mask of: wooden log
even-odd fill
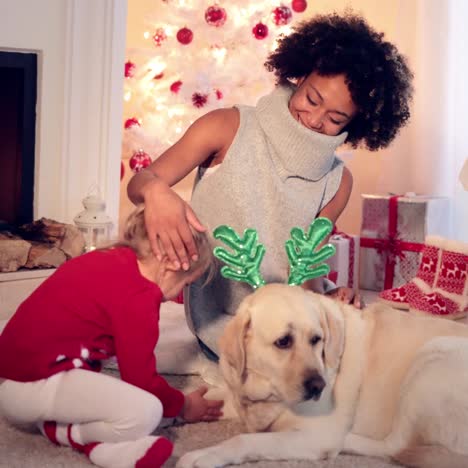
[[[75,257],[83,253],[85,245],[85,240],[81,231],[75,226],[71,224],[60,223],[54,220],[45,217],[31,223],[19,227],[17,231],[21,237],[8,231],[0,231],[0,272],[8,272],[15,271],[21,268],[44,268],[57,267],[70,258]]]
[[[0,240],[0,272],[12,272],[17,270],[25,265],[28,259],[28,255],[31,248],[31,243],[21,239],[9,238],[4,238],[8,236],[2,236]]]
[[[70,224],[65,224],[65,232],[63,237],[58,245],[59,248],[64,251],[68,258],[72,258],[82,254],[84,252],[85,244],[85,240],[82,232],[75,226]]]
[[[26,264],[24,266],[27,268],[46,268],[57,267],[67,260],[65,253],[59,248],[55,246],[49,245],[46,243],[31,242],[32,245],[28,257]]]
[[[42,218],[31,223],[20,226],[19,233],[24,239],[28,240],[51,243],[54,244],[62,240],[65,234],[66,229],[66,225],[51,219],[46,218]]]
[[[42,218],[32,223],[20,226],[20,234],[24,239],[34,241],[46,243],[56,246],[64,251],[68,258],[75,257],[83,253],[85,245],[85,240],[83,234],[75,225],[62,223],[46,218]]]

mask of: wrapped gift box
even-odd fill
[[[360,288],[378,291],[401,286],[415,277],[419,266],[420,254],[427,235],[438,235],[448,237],[449,198],[414,195],[401,196],[393,195],[372,195],[364,194],[360,244]]]
[[[330,271],[328,278],[338,286],[342,286],[352,288],[357,288],[359,284],[359,236],[351,236],[344,233],[336,233],[330,237],[329,242],[336,247],[336,254],[326,261],[330,267]]]

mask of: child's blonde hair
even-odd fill
[[[144,205],[139,205],[128,217],[125,224],[123,235],[123,240],[116,245],[126,246],[132,249],[136,254],[139,260],[145,260],[154,256],[148,236],[145,224],[144,211]],[[212,252],[212,244],[207,234],[191,229],[198,252],[198,260],[190,262],[189,272],[200,268],[203,272],[208,271],[206,283],[212,279],[217,267],[216,259]],[[182,269],[181,274],[185,273]]]

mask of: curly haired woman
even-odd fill
[[[288,265],[284,244],[293,226],[307,227],[316,216],[324,216],[336,222],[348,202],[352,187],[352,174],[335,155],[335,151],[343,142],[355,147],[361,145],[373,151],[388,146],[409,119],[409,105],[412,95],[412,75],[404,57],[360,16],[347,13],[317,16],[301,24],[289,35],[281,39],[278,48],[269,56],[265,65],[277,77],[277,86],[271,94],[261,98],[256,106],[238,106],[209,112],[193,123],[180,140],[166,151],[145,170],[135,175],[128,185],[129,198],[135,203],[145,202],[146,223],[153,249],[157,255],[166,254],[178,268],[187,269],[197,255],[190,227],[197,230],[212,229],[221,224],[228,224],[240,233],[248,227],[255,227],[267,251],[261,272],[267,282],[286,282]],[[204,348],[217,352],[217,339],[226,322],[244,296],[250,292],[248,285],[226,280],[219,276],[206,288],[200,289],[203,280],[190,286],[186,308],[189,323]],[[196,167],[198,171],[190,207],[170,188]],[[354,300],[347,290],[335,290],[333,294],[350,301]],[[323,282],[313,281],[306,286],[325,293]],[[353,302],[359,306],[359,296]]]

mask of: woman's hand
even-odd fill
[[[208,390],[207,386],[203,386],[185,396],[185,401],[184,406],[181,412],[181,417],[188,422],[207,421],[211,421],[219,419],[223,414],[221,409],[223,405],[223,400],[209,400],[204,398],[204,396]]]
[[[327,295],[345,303],[350,304],[354,306],[359,309],[366,307],[359,291],[356,291],[350,288],[344,287],[339,287],[327,293]]]
[[[143,194],[145,206],[145,223],[152,250],[160,260],[165,254],[176,269],[182,268],[187,271],[190,265],[190,261],[198,258],[197,250],[190,227],[202,233],[207,229],[202,225],[189,205],[162,180],[156,177],[145,185]]]
[[[211,110],[193,122],[181,138],[158,157],[146,168],[134,175],[128,184],[127,191],[130,200],[136,204],[145,203],[145,223],[152,249],[156,256],[162,258],[165,254],[175,268],[189,269],[190,261],[198,259],[198,253],[192,234],[193,230],[201,232],[206,231],[189,205],[170,188],[176,184],[209,159],[220,164],[239,127],[239,111],[235,108]]]

